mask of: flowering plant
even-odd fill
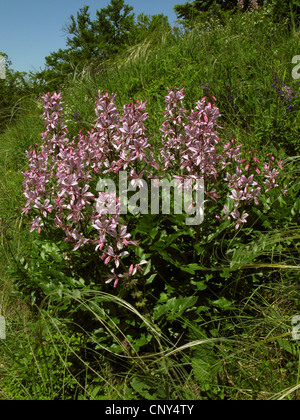
[[[69,140],[67,127],[64,123],[61,93],[43,95],[45,127],[41,146],[35,145],[26,152],[29,166],[24,175],[24,194],[27,200],[23,209],[24,214],[34,214],[30,230],[45,231],[54,237],[54,231],[59,231],[62,239],[72,244],[73,252],[85,248],[103,264],[100,273],[103,283],[112,283],[115,288],[122,279],[125,284],[135,279],[138,273],[143,273],[142,265],[147,264],[146,258],[140,258],[141,252],[137,251],[139,243],[128,228],[135,216],[122,217],[120,209],[120,197],[114,192],[97,190],[98,181],[105,176],[115,180],[118,173],[127,170],[127,180],[133,188],[142,187],[145,180],[158,179],[167,174],[180,180],[179,186],[183,186],[184,180],[203,179],[205,200],[219,204],[219,211],[214,215],[208,210],[209,217],[233,220],[236,230],[246,223],[252,205],[258,205],[262,194],[279,187],[282,163],[269,155],[264,163],[258,156],[258,152],[251,151],[247,153],[234,139],[224,144],[219,139],[217,120],[220,116],[218,107],[205,97],[196,103],[196,108],[188,113],[183,104],[184,89],[168,89],[162,128],[162,146],[155,157],[146,132],[145,122],[148,118],[146,102],[138,101],[124,105],[121,116],[115,104],[115,96],[101,91],[95,104],[96,119],[93,128],[87,133],[79,132],[77,137]],[[191,207],[201,203],[193,202]]]
[[[136,142],[134,136],[140,132],[145,117],[142,113],[144,104],[124,108],[124,119],[119,119],[118,113],[113,101],[108,95],[99,91],[99,98],[96,103],[96,112],[97,118],[93,129],[85,135],[80,132],[77,139],[69,140],[67,128],[63,122],[61,94],[44,95],[44,115],[46,130],[42,135],[43,143],[38,151],[31,147],[27,154],[29,168],[24,174],[24,195],[28,199],[23,210],[27,215],[33,209],[36,213],[31,226],[31,231],[37,229],[39,233],[44,229],[59,229],[67,242],[74,243],[74,251],[84,246],[94,247],[95,251],[101,251],[101,259],[106,267],[111,261],[113,263],[107,283],[113,281],[116,288],[119,277],[135,273],[145,261],[130,265],[127,271],[121,259],[128,254],[127,247],[135,244],[120,218],[118,197],[102,192],[96,195],[93,186],[101,173],[115,172],[131,163],[137,168],[136,160],[146,161],[147,141],[140,137]],[[122,266],[123,274],[115,273]],[[131,177],[135,175],[133,166],[130,172]],[[110,211],[111,206],[115,206],[115,212]],[[133,117],[139,121],[132,124]]]
[[[283,105],[286,105],[289,112],[292,112],[295,107],[295,103],[294,103],[297,97],[295,93],[292,88],[283,83],[282,79],[278,79],[280,78],[275,74],[273,74],[273,81],[272,85],[275,89]]]

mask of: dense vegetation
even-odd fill
[[[6,80],[0,80],[0,234],[1,242],[0,313],[6,320],[6,340],[0,340],[0,399],[228,399],[299,399],[300,377],[300,352],[294,320],[299,313],[299,228],[300,83],[292,59],[299,54],[299,2],[255,2],[221,2],[196,1],[174,8],[182,24],[171,28],[165,15],[136,16],[123,0],[113,0],[91,20],[87,6],[71,17],[66,47],[46,57],[46,67],[42,72],[28,75],[15,72],[8,66]],[[182,180],[201,176],[205,182],[204,220],[200,225],[186,225],[186,215],[176,214],[172,205],[169,214],[106,214],[101,205],[110,203],[108,193],[98,193],[99,177],[117,181],[119,170],[127,170],[133,182],[180,175]]]

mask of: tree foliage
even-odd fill
[[[264,5],[270,6],[272,10],[274,21],[278,22],[288,18],[289,22],[292,19],[297,19],[299,22],[300,10],[300,4],[299,0],[289,0],[285,1],[279,0],[203,0],[194,0],[192,3],[188,2],[184,4],[175,5],[174,9],[179,19],[181,19],[186,26],[191,26],[195,20],[200,20],[204,22],[209,18],[213,18],[218,17],[222,22],[222,18],[226,12],[235,11],[239,8],[244,11],[251,9],[254,4],[260,7]]]
[[[200,15],[200,13],[207,12],[212,10],[218,8],[222,10],[228,10],[232,9],[237,6],[237,0],[229,0],[225,2],[222,0],[196,0],[192,2],[193,3],[188,2],[184,4],[175,5],[174,9],[176,13],[178,18],[186,20],[191,20]]]
[[[96,16],[95,20],[92,19],[89,11],[89,6],[85,6],[79,9],[76,16],[70,15],[70,22],[66,25],[64,29],[67,35],[66,48],[53,52],[45,58],[46,62],[46,69],[35,75],[35,79],[47,81],[47,86],[53,90],[64,81],[66,75],[82,71],[86,67],[93,69],[101,68],[102,63],[109,59],[111,59],[128,47],[136,44],[142,41],[150,35],[170,29],[168,18],[162,14],[150,16],[141,14],[136,17],[133,11],[133,7],[126,4],[124,0],[111,0],[111,3],[101,9],[96,11]]]
[[[92,21],[89,10],[89,6],[85,6],[77,12],[77,16],[71,15],[70,22],[65,28],[67,35],[66,48],[50,54],[46,59],[47,70],[57,70],[64,74],[74,70],[78,66],[80,71],[86,65],[93,65],[111,57],[116,54],[130,42],[130,37],[134,27],[134,14],[132,12],[133,8],[125,4],[123,0],[111,0],[111,4],[101,10],[96,12],[96,19]]]

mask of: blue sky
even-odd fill
[[[49,53],[65,47],[66,35],[63,31],[64,25],[69,22],[69,18],[72,13],[75,17],[77,12],[85,5],[90,5],[91,18],[95,18],[95,11],[107,6],[111,0],[0,0],[0,52],[5,52],[9,57],[12,62],[12,69],[19,71],[34,71],[44,67],[44,59]],[[141,13],[152,15],[162,13],[168,16],[171,24],[175,24],[176,16],[172,8],[177,4],[184,4],[187,0],[126,0],[125,3],[134,7],[133,12],[137,15]]]

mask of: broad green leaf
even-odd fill
[[[233,302],[228,300],[224,297],[221,297],[221,298],[212,302],[213,305],[223,310],[228,310],[233,309]]]

